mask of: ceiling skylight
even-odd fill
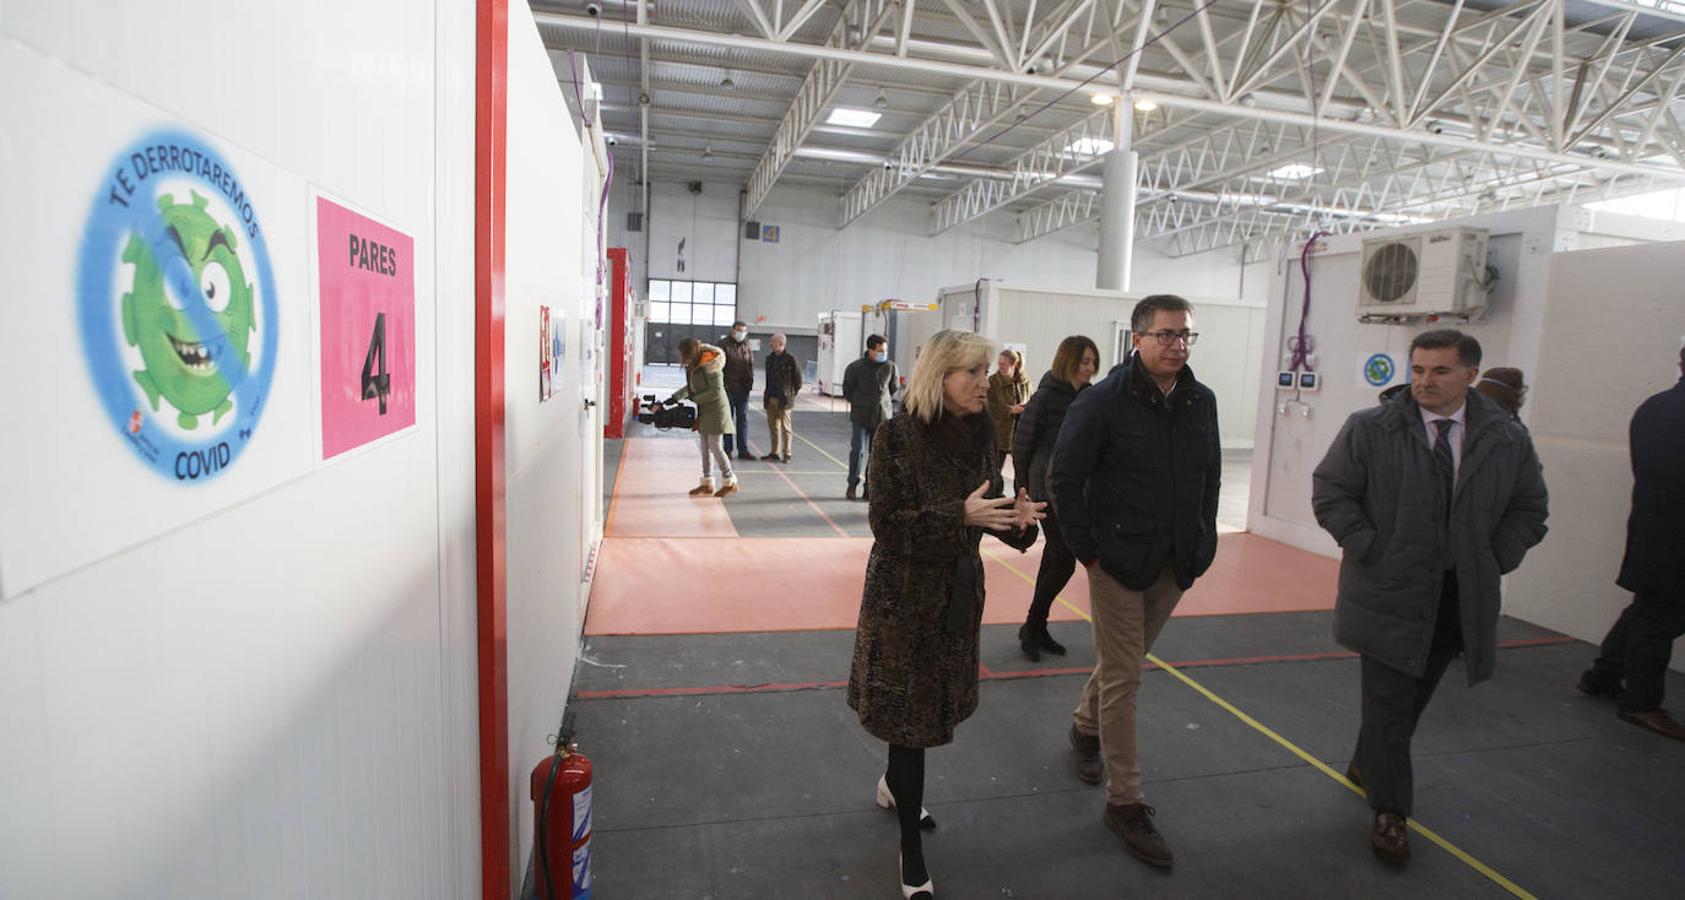
[[[1291,163],[1269,171],[1267,177],[1286,180],[1302,180],[1323,172],[1323,169],[1299,163]]]
[[[1098,156],[1109,152],[1115,147],[1112,141],[1102,138],[1085,137],[1074,141],[1066,147],[1064,152],[1067,157],[1084,156]]]
[[[862,128],[870,128],[880,119],[882,114],[875,111],[843,107],[835,107],[830,113],[826,120],[828,124]]]

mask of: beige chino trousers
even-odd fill
[[[1099,735],[1107,780],[1108,804],[1145,803],[1137,749],[1136,706],[1143,662],[1182,595],[1168,563],[1155,583],[1144,592],[1131,591],[1096,565],[1087,569],[1097,665],[1085,685],[1073,718],[1077,729],[1087,735]]]

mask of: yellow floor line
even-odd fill
[[[1361,796],[1366,796],[1364,791],[1327,764],[1224,699],[1196,680],[1149,652],[1148,660],[1221,708],[1330,778]],[[1431,842],[1517,897],[1532,900],[1536,897],[1481,861],[1414,819],[1407,819],[1408,826]],[[984,555],[1033,585],[1035,580],[1003,558],[984,550]],[[1055,600],[1092,624],[1091,614],[1067,601],[1060,594]]]

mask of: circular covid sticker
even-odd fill
[[[122,442],[159,476],[181,483],[207,483],[230,470],[254,437],[266,402],[277,357],[278,321],[274,276],[255,202],[230,164],[204,138],[178,129],[151,133],[114,156],[91,204],[79,254],[77,304],[85,361],[103,410]]]
[[[1364,376],[1369,385],[1376,387],[1383,387],[1391,382],[1395,374],[1395,365],[1390,355],[1383,353],[1375,353],[1366,360],[1363,371]]]

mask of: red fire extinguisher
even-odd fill
[[[539,860],[537,876],[538,896],[544,900],[589,900],[592,894],[591,839],[592,763],[571,741],[571,729],[566,728],[557,742],[555,753],[541,762],[533,769],[530,780],[530,795],[535,804],[535,852]]]

